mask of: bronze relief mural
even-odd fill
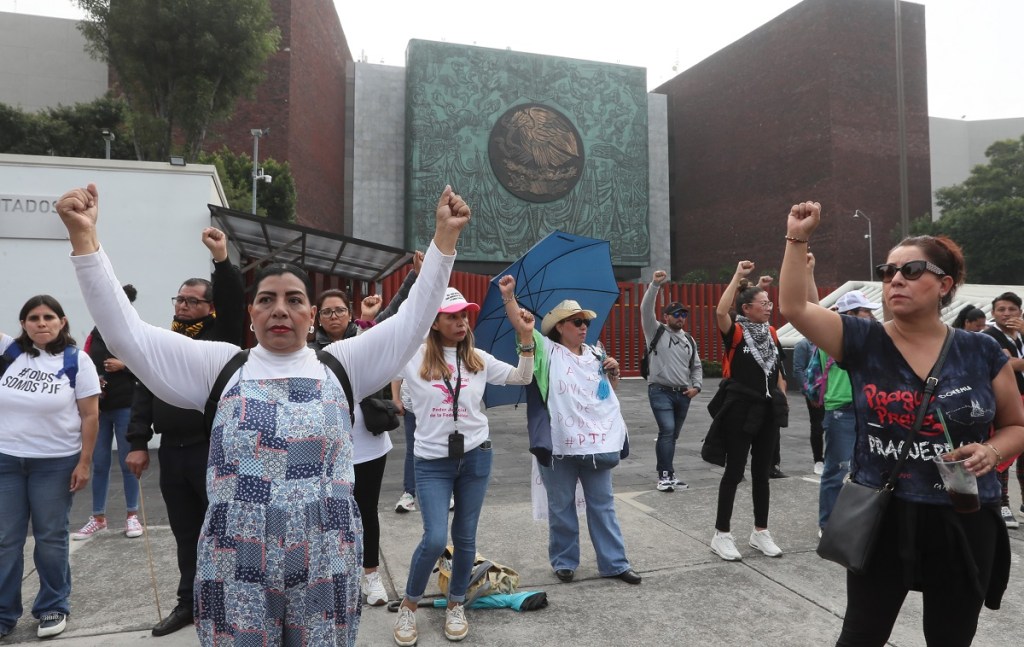
[[[645,267],[650,255],[648,220],[648,149],[646,71],[639,68],[413,39],[408,46],[406,76],[406,245],[422,249],[432,234],[436,198],[448,182],[472,204],[475,219],[459,242],[459,261],[512,263],[538,240],[555,229],[611,241],[614,264]]]
[[[531,103],[514,106],[498,119],[490,134],[488,154],[491,167],[499,183],[515,196],[528,201],[541,203],[553,201],[563,197],[576,186],[581,176],[583,165],[583,146],[579,135],[572,123],[559,112],[541,104]]]

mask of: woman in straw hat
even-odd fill
[[[583,308],[574,300],[564,300],[543,317],[540,334],[533,335],[537,350],[534,370],[539,396],[530,401],[531,451],[537,458],[548,501],[549,559],[556,576],[563,582],[571,582],[580,563],[579,522],[576,507],[576,487],[579,482],[584,493],[588,528],[595,549],[600,576],[620,579],[630,584],[640,584],[642,578],[631,568],[614,505],[611,470],[625,453],[627,431],[614,389],[619,380],[619,364],[601,349],[585,343],[587,332],[597,313]],[[502,285],[503,298],[514,301],[514,280]]]

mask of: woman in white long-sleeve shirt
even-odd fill
[[[426,341],[400,374],[409,389],[417,423],[414,444],[417,499],[425,532],[413,554],[404,596],[394,630],[395,643],[404,647],[415,645],[418,637],[414,613],[432,571],[447,544],[449,499],[454,494],[454,511],[450,532],[454,549],[444,632],[449,641],[463,640],[468,633],[464,604],[476,553],[476,531],[490,473],[492,457],[487,418],[481,407],[486,384],[529,384],[533,375],[533,314],[518,308],[513,299],[506,301],[506,313],[520,341],[519,365],[514,367],[474,348],[473,337],[467,318],[468,310],[479,311],[479,305],[468,302],[458,290],[449,287]]]
[[[305,343],[316,316],[306,275],[297,267],[278,265],[262,270],[249,311],[258,345],[225,387],[213,425],[207,483],[210,503],[200,541],[194,612],[202,645],[234,644],[243,639],[266,645],[354,645],[360,610],[361,520],[352,496],[352,444],[347,399],[335,376]],[[202,410],[219,373],[239,349],[228,343],[198,341],[143,323],[125,297],[97,238],[98,194],[94,185],[65,193],[56,207],[68,230],[73,250],[72,259],[87,306],[108,345],[158,397],[176,406]],[[470,218],[469,206],[446,186],[436,209],[436,230],[419,278],[401,312],[360,336],[328,345],[324,350],[346,366],[356,401],[381,388],[409,360],[433,321],[451,272],[458,235]]]

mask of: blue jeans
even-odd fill
[[[553,457],[551,467],[539,466],[548,500],[549,544],[549,560],[554,570],[566,569],[577,570],[580,561],[579,524],[575,499],[577,480],[582,484],[586,505],[588,531],[595,549],[599,574],[606,577],[618,575],[631,568],[626,556],[623,537],[615,511],[611,469],[594,469],[591,457]]]
[[[826,411],[823,423],[824,429],[824,470],[820,480],[819,499],[819,527],[824,529],[846,476],[850,470],[850,465],[854,451],[856,439],[856,420],[853,405],[844,408]]]
[[[50,611],[70,612],[71,575],[69,561],[69,515],[72,503],[72,494],[69,490],[71,475],[79,460],[79,454],[57,458],[21,458],[0,453],[0,499],[3,503],[3,510],[0,514],[0,627],[12,630],[23,612],[21,595],[24,566],[24,551],[30,519],[35,543],[33,557],[40,584],[31,614],[37,618]]]
[[[406,410],[404,414],[404,426],[406,445],[406,451],[404,464],[403,487],[403,491],[415,496],[416,492],[415,458],[414,449],[416,422],[415,415],[410,411]]]
[[[461,603],[465,599],[476,553],[476,532],[490,474],[493,454],[490,448],[478,447],[465,453],[461,459],[444,458],[431,460],[415,457],[415,475],[418,492],[417,501],[424,529],[422,539],[413,554],[404,597],[413,602],[421,599],[435,564],[447,546],[449,501],[454,493],[455,505],[451,526],[451,535],[454,552],[448,600]]]
[[[691,400],[684,391],[675,391],[657,384],[649,384],[648,389],[649,402],[659,429],[656,445],[656,467],[659,478],[663,472],[668,472],[670,476],[674,476],[675,472],[673,462],[676,444],[687,415]]]
[[[127,512],[134,513],[138,511],[139,493],[139,482],[127,467],[125,461],[131,447],[126,437],[131,412],[131,407],[101,412],[99,418],[99,429],[94,452],[92,484],[93,516],[105,514],[111,464],[113,443],[115,439],[122,478]]]

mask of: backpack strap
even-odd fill
[[[659,324],[658,330],[656,332],[648,348],[648,354],[656,354],[655,348],[658,342],[666,329],[665,324]]]
[[[316,350],[317,359],[330,368],[338,379],[346,396],[350,414],[350,421],[354,426],[354,397],[353,390],[345,369],[338,359],[331,354],[323,350]]]
[[[0,357],[0,375],[1,377],[23,351],[17,341],[13,341]]]
[[[684,337],[691,346],[691,355],[689,363],[689,371],[691,378],[691,387],[692,385],[692,375],[695,365],[695,358],[697,350],[695,340],[692,335],[685,331],[684,331]]]
[[[78,350],[76,346],[67,345],[63,352],[63,367],[56,375],[57,378],[67,375],[72,390],[76,387],[76,381],[78,369]]]
[[[211,436],[213,424],[217,408],[225,387],[230,378],[247,362],[249,355],[249,350],[242,350],[237,353],[227,362],[218,375],[214,383],[204,408],[204,425],[207,438]]]

